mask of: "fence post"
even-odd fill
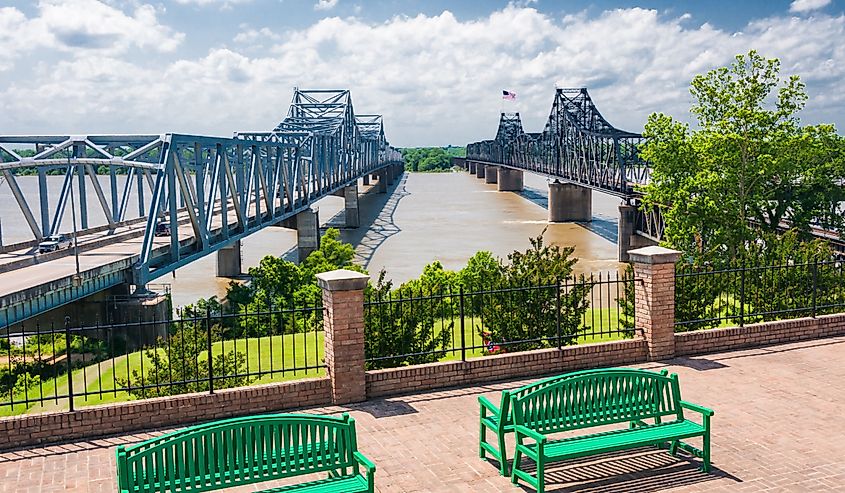
[[[816,319],[817,313],[817,307],[818,273],[818,259],[814,259],[812,266],[813,267],[812,274],[812,317]]]
[[[739,324],[740,328],[744,326],[745,297],[746,270],[746,265],[744,260],[741,260],[740,267],[741,282],[740,289],[740,305]]]
[[[466,362],[466,354],[465,331],[465,322],[464,318],[465,314],[464,307],[464,288],[461,284],[459,294],[460,323],[461,337],[461,360]]]
[[[65,316],[65,333],[67,369],[68,387],[69,411],[74,411],[74,395],[72,375],[72,363],[70,329],[70,316]]]
[[[333,404],[346,404],[366,400],[365,348],[364,343],[364,290],[369,279],[368,275],[344,269],[340,269],[315,275],[323,293],[325,361],[331,386]]]
[[[213,367],[212,342],[212,335],[210,315],[210,311],[208,307],[206,307],[206,314],[205,318],[207,342],[207,365],[209,389],[210,394],[214,394]]]
[[[642,331],[647,343],[649,360],[660,360],[674,357],[675,351],[674,326],[675,312],[675,264],[680,256],[681,252],[657,246],[650,246],[629,251],[630,259],[633,264],[635,273],[635,323]]]
[[[557,346],[559,350],[562,349],[561,330],[561,285],[560,278],[556,278],[556,326]]]

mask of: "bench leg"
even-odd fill
[[[710,435],[709,430],[703,437],[703,465],[702,470],[707,473],[709,473],[711,468],[710,461]]]
[[[498,437],[498,442],[500,458],[500,472],[502,476],[507,477],[508,473],[507,453],[506,451],[504,433],[500,433]]]
[[[480,423],[479,442],[479,456],[482,460],[486,458],[486,453],[484,448],[481,444],[486,443],[486,426],[482,423]]]
[[[544,471],[545,467],[543,455],[539,456],[536,464],[537,468],[537,488],[536,493],[544,493],[545,489],[545,478]]]
[[[679,442],[678,440],[673,440],[670,445],[669,447],[669,451],[670,455],[675,456],[677,456],[677,453]]]
[[[514,471],[519,467],[521,460],[522,456],[522,452],[517,448],[515,452],[513,460],[513,464],[511,468],[511,481],[514,485],[518,483],[518,478]]]

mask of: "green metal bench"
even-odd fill
[[[354,419],[345,413],[341,417],[295,414],[280,414],[229,419],[186,428],[129,447],[121,446],[117,448],[117,472],[119,493],[174,492],[202,492],[323,472],[328,473],[327,478],[266,490],[275,493],[373,493],[375,466],[358,451]]]
[[[513,414],[516,445],[510,480],[515,484],[521,479],[541,493],[545,491],[545,468],[548,463],[644,446],[669,444],[669,451],[673,456],[680,448],[703,460],[702,471],[710,471],[710,421],[713,411],[681,400],[677,375],[632,369],[609,369],[600,371],[577,372],[541,388],[512,399]],[[548,436],[557,433],[628,422],[627,428],[555,439]],[[684,418],[684,409],[699,413],[703,419],[700,424]],[[681,441],[693,437],[703,437],[703,447],[699,449]],[[535,475],[531,475],[521,462],[523,455],[536,464]]]
[[[570,378],[571,374],[564,374],[545,378],[512,390],[502,391],[499,408],[497,407],[486,398],[482,396],[478,398],[480,410],[479,457],[486,460],[487,454],[498,461],[500,474],[504,476],[509,475],[505,435],[514,431],[513,415],[511,405],[512,400],[566,378]],[[488,429],[495,435],[496,444],[487,442],[487,433]],[[592,371],[607,371],[603,370],[588,370],[580,373],[586,373]]]

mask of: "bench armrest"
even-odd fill
[[[534,440],[539,444],[544,444],[547,439],[544,435],[534,430],[523,425],[516,425],[514,429],[515,429],[516,433],[523,435]]]
[[[376,471],[376,467],[374,463],[373,463],[362,454],[356,450],[353,454],[354,459],[361,465],[365,468],[368,473],[373,473]]]
[[[698,412],[705,416],[710,417],[714,416],[714,411],[708,408],[698,405],[685,401],[681,400],[680,404],[682,408],[690,409],[690,410]]]
[[[497,407],[486,398],[482,396],[478,396],[478,400],[481,407],[482,418],[485,410],[490,411],[493,415],[498,416],[501,414],[499,408]]]

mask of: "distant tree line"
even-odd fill
[[[409,171],[420,172],[438,172],[447,171],[452,168],[451,157],[465,157],[466,153],[465,147],[460,147],[448,146],[446,147],[432,147],[402,148],[401,151],[405,164],[405,169]]]

